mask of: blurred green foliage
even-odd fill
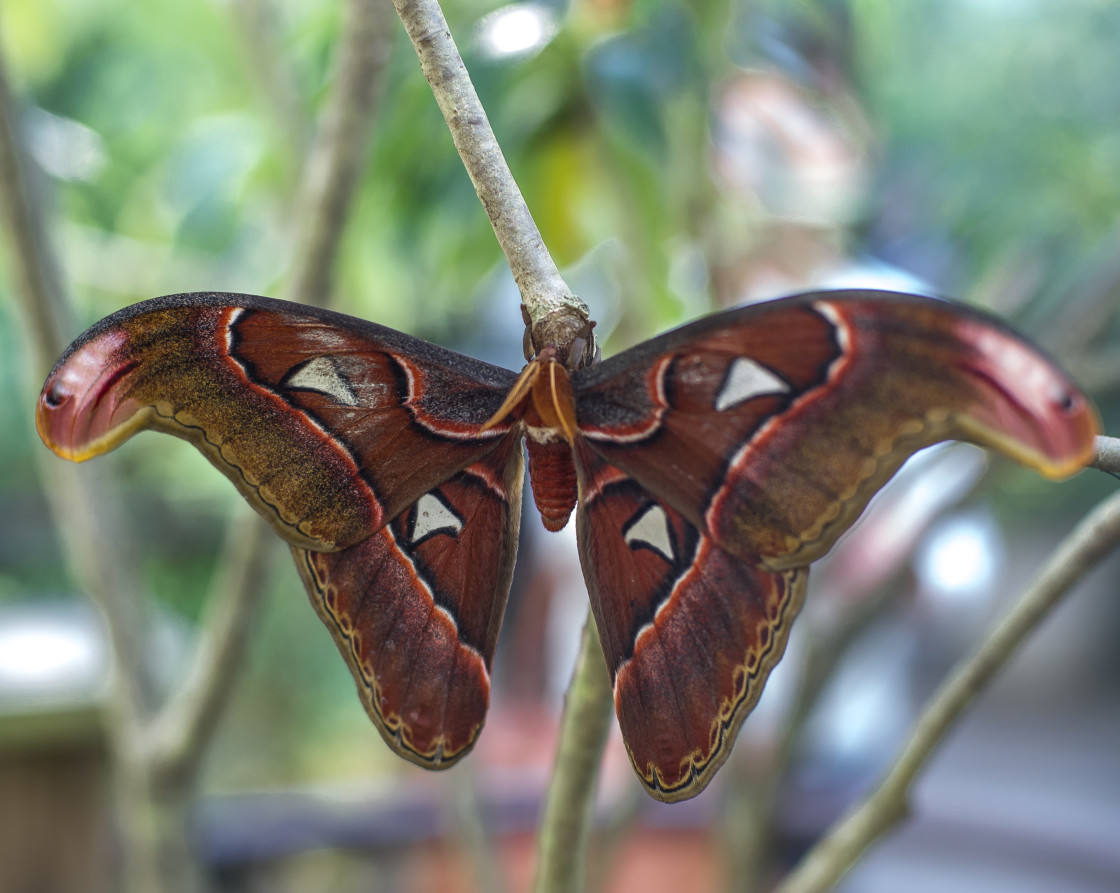
[[[714,261],[748,254],[781,229],[801,225],[737,195],[712,175],[710,126],[721,87],[742,68],[773,70],[849,142],[855,162],[873,171],[854,218],[804,227],[851,258],[873,254],[925,277],[934,290],[988,298],[993,284],[1030,273],[1014,300],[990,300],[1066,352],[1116,350],[1116,291],[1108,278],[1120,217],[1120,6],[1101,0],[1065,4],[968,0],[700,3],[595,1],[548,5],[557,33],[540,50],[501,58],[486,54],[477,28],[496,3],[449,2],[447,15],[516,176],[560,265],[591,264],[600,292],[584,294],[598,318],[618,321],[610,345],[621,346],[714,305]],[[0,38],[35,157],[46,172],[42,195],[82,325],[154,294],[207,289],[277,294],[288,270],[287,226],[315,115],[329,90],[340,10],[317,0],[212,3],[41,0],[0,6]],[[364,179],[338,268],[338,308],[451,345],[474,330],[501,255],[402,30],[398,27]],[[285,564],[254,650],[252,678],[241,687],[229,735],[268,743],[248,751],[223,742],[230,779],[242,782],[299,774],[314,751],[317,771],[329,774],[382,753],[353,699],[351,682]],[[116,463],[153,590],[179,614],[196,617],[233,492],[183,444],[145,437],[103,462]],[[68,585],[35,479],[33,398],[47,370],[26,367],[14,306],[0,302],[0,471],[4,596],[58,590]],[[504,362],[520,363],[516,299],[502,292],[510,333]],[[1120,369],[1100,378],[1101,403],[1110,406]],[[265,29],[246,22],[257,5],[276,14]],[[12,289],[7,254],[0,257],[0,283]],[[1092,333],[1069,333],[1086,317],[1100,322]]]

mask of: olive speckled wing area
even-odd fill
[[[639,778],[653,797],[670,802],[690,798],[704,788],[729,754],[741,724],[757,702],[769,674],[783,654],[791,625],[804,599],[807,569],[768,572],[726,553],[670,507],[652,497],[643,487],[580,444],[576,452],[581,494],[577,517],[580,555],[613,686],[615,707],[626,746]]]
[[[592,451],[628,474],[728,552],[773,570],[804,566],[823,555],[860,514],[872,496],[916,450],[942,440],[957,438],[995,449],[1052,478],[1070,475],[1089,461],[1100,425],[1088,400],[1045,355],[992,318],[947,302],[875,292],[827,292],[774,301],[718,314],[649,341],[571,376],[579,427]]]
[[[373,537],[340,552],[318,553],[292,547],[296,562],[315,609],[330,630],[355,679],[363,705],[391,748],[403,757],[428,768],[448,767],[470,750],[483,724],[489,700],[491,663],[512,578],[518,535],[523,468],[520,437],[512,431],[488,455],[427,493]]]
[[[227,294],[188,294],[149,300],[106,318],[74,342],[47,379],[38,406],[37,425],[44,442],[63,457],[79,461],[112,449],[140,429],[158,429],[192,441],[237,487],[283,538],[295,545],[315,549],[342,549],[367,537],[436,485],[488,453],[509,429],[507,424],[479,434],[479,427],[501,403],[515,376],[510,372],[379,326],[337,313],[259,297]]]

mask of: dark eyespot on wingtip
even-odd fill
[[[61,386],[61,382],[57,381],[44,391],[42,398],[43,405],[51,409],[56,409],[62,406],[70,396]]]

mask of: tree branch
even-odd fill
[[[117,722],[112,726],[118,738],[128,735],[155,704],[155,688],[146,648],[145,602],[131,562],[120,561],[121,525],[115,515],[115,503],[103,492],[108,488],[83,469],[53,464],[49,471],[41,465],[40,479],[46,492],[71,572],[104,616],[112,647],[113,665],[111,697]],[[18,280],[13,295],[29,329],[27,349],[33,376],[45,375],[67,343],[74,327],[56,259],[31,183],[30,163],[19,133],[17,109],[8,85],[0,41],[0,212],[12,251],[11,266]]]
[[[1055,550],[1032,585],[1001,619],[972,656],[963,660],[928,703],[901,755],[878,789],[862,804],[845,816],[810,852],[774,893],[816,893],[830,889],[852,866],[863,851],[907,814],[909,790],[915,779],[951,727],[1061,598],[1120,542],[1120,492],[1098,505]]]
[[[55,358],[68,341],[67,334],[73,328],[57,264],[39,207],[33,196],[25,150],[19,133],[18,114],[7,80],[5,65],[0,65],[0,210],[12,249],[12,268],[17,278],[16,295],[31,330],[31,346],[37,372],[49,370]]]
[[[603,657],[593,614],[589,613],[584,627],[578,659],[566,698],[556,758],[542,817],[537,846],[538,860],[535,893],[573,893],[583,889],[587,867],[587,840],[600,761],[613,716],[611,688]]]
[[[471,868],[470,878],[474,882],[465,884],[468,888],[489,893],[506,893],[508,887],[500,869],[501,864],[499,854],[486,819],[486,813],[480,800],[475,777],[467,763],[460,763],[449,772],[449,788],[451,799],[451,811],[457,838],[464,857]]]
[[[589,312],[585,303],[571,293],[544,245],[543,240],[507,164],[455,44],[437,0],[393,0],[397,10],[421,62],[421,66],[449,128],[456,149],[474,185],[508,261],[529,317],[535,346],[553,344],[566,348],[578,336],[590,341]],[[588,356],[594,355],[593,344],[588,343]]]
[[[388,7],[372,0],[347,0],[334,88],[307,165],[294,218],[293,244],[296,255],[286,296],[290,300],[321,305],[329,303],[331,278],[343,230],[356,194],[355,185],[364,157],[389,44]],[[184,776],[194,771],[233,689],[230,684],[246,651],[247,640],[264,593],[269,554],[275,537],[255,512],[238,509],[231,524],[231,533],[207,603],[207,615],[193,659],[183,682],[152,727],[149,742],[154,765],[163,776]]]
[[[591,362],[597,355],[586,305],[570,293],[547,249],[508,167],[436,0],[393,0],[420,60],[421,66],[449,128],[454,143],[484,207],[520,290],[535,348],[556,345],[571,368]],[[588,616],[575,675],[567,696],[557,758],[539,834],[537,891],[579,890],[599,764],[610,722],[612,700],[593,617]]]
[[[1095,441],[1097,452],[1096,457],[1091,464],[1094,468],[1113,474],[1120,474],[1120,439],[1106,436],[1098,436]]]

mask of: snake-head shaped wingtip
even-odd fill
[[[127,334],[118,327],[99,330],[92,330],[73,343],[48,376],[39,398],[36,411],[36,427],[43,442],[59,456],[77,462],[84,461],[112,449],[142,426],[140,403],[129,398],[129,379],[139,365],[127,349]]]
[[[968,342],[981,348],[969,369],[977,385],[977,394],[984,395],[961,422],[977,441],[1001,451],[1052,480],[1067,478],[1091,462],[1096,454],[1095,438],[1102,432],[1099,417],[1091,401],[1062,370],[1021,340],[997,328],[982,328],[969,319],[961,325],[961,333]]]

